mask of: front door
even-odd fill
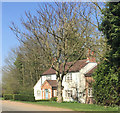
[[[48,89],[45,89],[46,100],[47,98],[48,100]]]

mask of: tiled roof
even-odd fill
[[[57,87],[57,81],[55,80],[45,80],[53,87]]]
[[[91,76],[93,72],[94,72],[97,67],[96,65],[94,68],[93,68],[84,75],[87,76]]]
[[[87,64],[88,64],[87,59],[83,59],[85,60],[78,60],[69,70],[69,72],[77,72]],[[56,74],[56,71],[54,69],[50,68],[48,70],[43,73],[43,75],[49,75]],[[74,62],[68,62],[66,65],[65,70],[69,69],[67,68]],[[62,72],[62,64],[60,67],[60,72]]]
[[[54,69],[50,68],[41,75],[51,75],[56,73]]]

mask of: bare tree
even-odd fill
[[[21,19],[21,23],[24,27],[22,31],[13,23],[11,29],[15,34],[19,40],[25,44],[26,44],[25,41],[34,39],[34,43],[36,43],[40,45],[43,51],[44,56],[48,59],[52,61],[51,68],[53,68],[56,72],[57,79],[58,85],[58,102],[62,102],[62,81],[64,76],[68,73],[70,68],[79,60],[83,57],[86,52],[87,49],[90,48],[92,49],[94,44],[94,40],[97,40],[95,31],[96,32],[97,32],[96,27],[92,21],[93,8],[92,7],[89,3],[68,3],[62,2],[64,3],[51,3],[41,4],[39,8],[40,8],[37,12],[37,16],[34,16],[29,12],[24,13],[26,14],[27,20]],[[68,67],[67,62],[74,56],[76,56],[73,63],[71,63]]]

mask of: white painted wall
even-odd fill
[[[42,95],[41,86],[41,78],[40,78],[34,87],[34,94],[35,100],[37,100],[42,99]],[[38,89],[40,91],[40,95],[39,97],[37,93]]]
[[[62,85],[64,86],[63,95],[63,100],[66,101],[72,101],[74,100],[70,97],[71,98],[66,97],[65,90],[72,90],[72,95],[75,95],[76,93],[76,89],[77,87],[78,91],[81,91],[79,90],[80,80],[80,76],[81,78],[80,72],[73,72],[72,75],[72,81],[67,82],[69,81],[65,81],[65,77],[68,75],[64,76]]]

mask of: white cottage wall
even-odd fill
[[[63,100],[66,101],[73,101],[73,98],[71,97],[66,97],[66,90],[72,90],[72,94],[73,96],[76,92],[76,87],[78,86],[79,80],[78,81],[79,77],[79,72],[72,72],[72,81],[66,81],[66,78],[68,74],[64,76],[62,84],[64,86],[63,95]]]
[[[40,78],[34,87],[34,94],[35,100],[38,100],[42,99],[41,84],[41,78]],[[40,93],[40,95],[38,95],[38,90]]]

